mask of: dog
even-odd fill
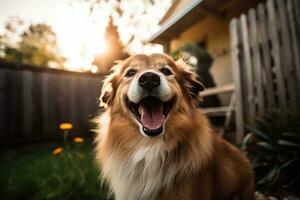
[[[253,174],[248,159],[239,150],[215,134],[208,120],[200,109],[195,106],[201,98],[201,92],[204,88],[191,68],[181,60],[175,61],[169,56],[162,54],[154,54],[148,55],[138,54],[118,63],[112,70],[111,74],[106,77],[103,84],[100,99],[101,105],[105,110],[96,122],[99,124],[98,133],[95,139],[96,145],[96,160],[101,170],[103,179],[107,182],[116,200],[236,200],[254,200],[254,187]]]

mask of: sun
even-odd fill
[[[97,54],[103,54],[108,50],[106,41],[105,40],[104,38],[101,43],[101,44],[96,47],[97,49],[96,55]]]
[[[53,22],[55,31],[58,36],[58,43],[61,50],[62,55],[68,59],[64,67],[66,70],[77,71],[90,71],[93,69],[94,73],[95,71],[91,64],[93,60],[95,55],[99,54],[103,54],[107,49],[107,45],[105,41],[104,35],[109,15],[108,11],[103,10],[102,12],[98,12],[91,15],[82,7],[76,7],[69,8],[65,10],[65,14],[63,18],[58,18]]]
[[[71,9],[66,10],[64,18],[57,18],[55,22],[55,30],[59,36],[58,41],[60,47],[62,51],[63,56],[67,58],[64,69],[68,70],[77,71],[96,71],[92,63],[96,55],[105,54],[109,48],[105,40],[105,31],[111,14],[108,7],[101,7],[97,12],[89,13],[82,7],[74,7]],[[162,52],[162,48],[157,45],[145,45],[140,41],[136,41],[126,48],[130,54],[137,53],[141,53]],[[118,31],[119,31],[121,41],[126,43],[126,38],[128,39],[133,30],[125,27],[120,21],[116,20],[115,23],[119,25]],[[143,35],[146,34],[145,30],[136,31]]]

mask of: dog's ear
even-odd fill
[[[205,90],[203,89],[205,89],[204,85],[200,82],[199,77],[192,69],[189,65],[188,65],[182,60],[178,60],[176,63],[179,69],[181,81],[187,90],[189,96],[193,99],[197,101],[201,100],[201,97],[200,92]]]
[[[105,107],[105,108],[111,105],[113,101],[115,95],[117,84],[117,76],[116,67],[114,67],[110,72],[110,74],[104,79],[101,92],[100,99],[100,107]]]

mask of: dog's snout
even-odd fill
[[[149,72],[145,72],[147,73],[142,74],[139,79],[139,85],[143,88],[147,90],[152,90],[159,86],[160,84],[160,79],[159,75],[155,74],[157,73]]]

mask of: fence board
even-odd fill
[[[38,73],[33,76],[32,93],[33,91],[33,104],[34,106],[32,108],[33,112],[32,121],[32,127],[33,133],[36,138],[41,137],[42,137],[43,133],[43,122],[42,103],[42,82],[41,75],[42,74]]]
[[[265,10],[264,4],[259,4],[258,7],[258,22],[260,29],[260,41],[262,48],[262,60],[264,67],[264,71],[263,71],[265,79],[264,85],[265,85],[266,100],[267,104],[267,109],[269,112],[274,108],[275,104],[274,87],[273,79],[272,75],[273,75],[271,63],[271,58],[269,40],[268,36],[269,34],[267,27],[267,18]]]
[[[290,109],[295,110],[297,109],[297,95],[295,94],[296,88],[296,80],[294,68],[293,59],[292,60],[293,53],[291,53],[292,47],[290,39],[291,37],[290,31],[288,25],[288,18],[286,4],[285,0],[277,0],[276,3],[277,3],[279,18],[279,22],[281,37],[282,43],[281,50],[282,58],[282,63],[281,67],[284,73],[284,81],[286,85],[286,91],[288,99],[289,107]],[[284,68],[283,66],[284,63]]]
[[[32,89],[32,72],[27,70],[22,72],[21,72],[23,77],[22,82],[23,80],[22,86],[23,84],[22,91],[22,95],[23,113],[22,111],[23,117],[23,121],[22,125],[23,133],[23,137],[28,138],[30,138],[32,135],[32,101],[33,103],[32,96],[33,96]]]
[[[21,94],[20,92],[22,83],[22,79],[21,74],[16,72],[17,71],[11,71],[7,74],[9,78],[7,84],[8,82],[11,91],[9,93],[9,107],[10,113],[9,117],[10,135],[15,136],[13,137],[18,137],[22,135],[22,114],[21,116],[22,111]]]
[[[86,95],[89,93],[89,80],[85,79],[84,79],[81,77],[80,76],[82,85],[81,90],[81,94],[83,95],[81,101],[82,105],[81,109],[82,115],[84,118],[82,120],[86,122],[87,122],[90,116],[89,110],[91,110],[91,105],[89,99],[91,96]],[[83,128],[88,127],[88,123],[84,123],[86,124],[82,124]]]
[[[70,122],[69,117],[69,107],[68,103],[69,99],[69,86],[67,80],[68,77],[65,77],[61,75],[59,75],[57,83],[59,84],[58,91],[58,96],[57,94],[59,104],[58,105],[60,123],[69,122]]]
[[[49,116],[49,86],[48,88],[49,80],[49,74],[44,73],[42,74],[41,75],[41,100],[42,118],[43,122],[42,123],[42,132],[45,136],[49,136],[50,134],[50,129],[48,128]]]
[[[57,79],[57,75],[51,74],[49,74],[49,78],[48,89],[49,93],[48,98],[48,116],[49,120],[47,124],[47,126],[49,130],[49,134],[50,134],[55,137],[58,131],[58,124],[59,118],[57,106],[58,90],[57,86],[58,82]]]
[[[253,58],[252,56],[253,62],[253,68],[252,66],[254,73],[254,81],[252,84],[256,85],[255,86],[256,96],[256,102],[255,102],[258,106],[258,113],[262,115],[265,111],[264,101],[263,96],[262,71],[262,67],[261,63],[259,46],[258,41],[258,34],[256,17],[256,13],[254,9],[250,9],[248,16],[249,16],[250,25],[249,30],[250,28],[251,41],[251,45],[253,52]]]
[[[267,0],[267,9],[269,14],[268,17],[269,25],[268,27],[270,31],[270,37],[272,44],[273,48],[272,52],[272,56],[274,60],[274,67],[276,75],[277,89],[277,94],[280,107],[284,109],[287,109],[287,101],[284,83],[282,68],[281,69],[282,62],[280,54],[280,48],[279,39],[277,33],[278,28],[277,21],[277,17],[274,2],[273,0],[269,0],[268,2]]]
[[[297,95],[297,102],[299,102],[300,100],[300,58],[299,54],[300,50],[300,41],[299,43],[300,37],[300,5],[299,0],[295,0],[293,6],[292,2],[294,1],[287,1],[287,7],[288,19],[291,31],[292,48],[292,52],[294,63],[293,61],[294,70],[292,73],[296,75],[295,86],[297,86],[298,87],[295,95]],[[298,26],[296,21],[298,16]]]
[[[237,126],[236,129],[236,133],[235,142],[238,143],[242,140],[244,129],[244,111],[242,101],[243,103],[241,72],[241,68],[239,60],[239,47],[238,49],[240,42],[239,31],[239,24],[238,20],[235,19],[230,22],[231,48],[231,55],[232,59],[233,67],[234,82],[236,87],[235,95],[237,100],[236,105],[236,110],[238,110],[238,112],[236,112],[236,116],[235,118]]]
[[[80,122],[79,114],[78,109],[78,102],[81,102],[77,100],[78,96],[77,93],[78,87],[79,87],[77,83],[80,83],[76,80],[78,80],[78,77],[71,76],[70,79],[71,83],[70,90],[70,97],[72,100],[71,102],[70,100],[70,105],[71,109],[70,114],[71,115],[70,118],[71,121],[74,125],[74,132],[77,133],[79,132],[79,128],[78,126]]]
[[[247,104],[248,105],[250,106],[246,109],[248,109],[250,114],[249,116],[251,116],[255,115],[256,110],[255,112],[254,94],[253,79],[253,75],[252,62],[250,52],[250,47],[249,40],[247,19],[245,15],[243,14],[240,19],[241,25],[241,32],[243,47],[243,51],[245,66],[244,65],[245,68],[240,72],[243,73],[244,71],[246,79],[245,85],[247,86],[245,91],[247,95],[247,100],[246,98]]]
[[[5,80],[6,74],[6,70],[2,69],[1,71],[0,69],[0,113],[4,113],[3,114],[0,114],[0,137],[4,137],[6,136],[7,128],[6,118],[4,112],[5,114],[6,113],[7,107],[5,103],[6,89]]]
[[[292,1],[287,2],[290,3],[290,6],[291,4],[293,8],[294,6],[295,16],[295,20],[297,25],[295,26],[299,29],[297,30],[300,31],[299,28],[300,30],[300,4],[299,0],[292,0],[294,1],[290,0]]]

